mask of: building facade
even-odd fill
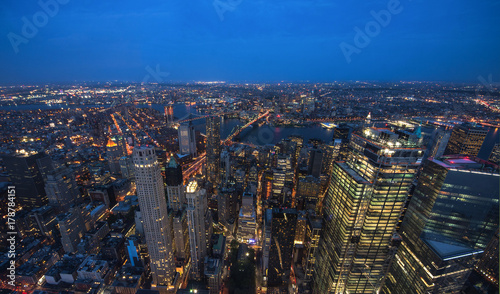
[[[175,275],[175,270],[171,232],[164,187],[160,167],[154,148],[147,146],[134,147],[133,154],[133,159],[135,168],[136,188],[139,204],[141,211],[142,223],[147,245],[150,258],[150,267],[153,279],[152,283],[152,287],[163,290],[174,290],[173,282]]]
[[[470,159],[464,156],[453,156],[427,160],[424,167],[401,229],[402,242],[385,282],[383,293],[457,293],[461,290],[479,255],[485,249],[498,227],[499,210],[498,197],[500,192],[498,183],[500,178],[498,172],[488,168],[486,162],[478,159]]]
[[[424,150],[420,147],[418,135],[403,133],[395,129],[365,128],[361,133],[351,135],[347,162],[335,162],[329,188],[323,203],[323,236],[319,244],[314,277],[314,293],[374,293],[380,289],[396,248],[392,246],[396,227],[408,194],[409,189],[421,162]]]

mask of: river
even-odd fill
[[[331,141],[333,136],[333,129],[326,129],[317,124],[304,127],[294,127],[290,126],[282,127],[272,127],[268,125],[264,125],[260,127],[255,126],[248,130],[243,131],[240,135],[240,141],[258,145],[269,144],[275,144],[282,139],[292,135],[298,135],[303,137],[306,144],[309,139],[320,139],[327,142]],[[35,105],[1,106],[0,110],[15,110],[17,111],[42,109],[40,110],[57,109],[70,109],[90,107],[108,107],[111,105],[63,105],[65,104],[54,105],[38,104]],[[478,157],[487,159],[492,149],[496,143],[500,143],[500,133],[499,128],[490,128],[488,134],[479,153]],[[174,116],[176,120],[183,117],[188,113],[201,114],[197,112],[196,107],[183,104],[174,104]],[[235,126],[245,124],[237,119],[224,119],[222,123],[221,132],[221,136],[223,139],[227,137]],[[143,108],[152,108],[164,114],[164,104],[139,104],[138,107]],[[196,129],[205,134],[205,120],[201,119],[192,122]]]

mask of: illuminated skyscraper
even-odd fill
[[[190,274],[192,279],[196,280],[200,280],[203,276],[202,268],[205,257],[207,253],[207,240],[206,219],[209,212],[208,210],[207,201],[206,190],[199,187],[196,181],[191,181],[186,188],[187,210],[187,216],[189,231],[189,237],[191,260],[191,268]]]
[[[174,289],[175,264],[174,266],[171,230],[167,208],[164,186],[159,164],[153,147],[145,146],[134,147],[133,158],[135,168],[136,184],[136,189],[141,211],[143,226],[150,259],[150,267],[153,279],[152,286],[162,291]]]
[[[209,116],[206,120],[206,131],[207,141],[206,145],[207,167],[207,180],[214,185],[220,184],[220,162],[221,144],[220,129],[221,125],[221,121],[219,116]]]
[[[304,275],[304,279],[307,283],[311,282],[315,264],[316,262],[316,253],[319,243],[321,233],[322,229],[322,220],[318,217],[309,214],[308,218],[304,245],[305,249],[305,255],[302,263],[305,276]]]
[[[252,193],[244,192],[242,198],[242,206],[239,213],[238,224],[238,230],[237,237],[238,241],[243,242],[249,244],[254,243],[256,238],[256,230],[257,226],[256,221],[256,213],[254,203],[254,197]]]
[[[495,144],[493,149],[492,150],[488,159],[490,161],[498,165],[500,165],[500,144],[496,143],[498,144]]]
[[[466,123],[454,127],[446,148],[444,152],[445,155],[461,154],[464,155],[477,156],[480,150],[486,136],[488,132],[487,128],[478,125]]]
[[[194,126],[190,123],[186,125],[180,125],[178,132],[179,145],[180,153],[186,155],[190,155],[193,157],[197,157],[196,140]]]
[[[122,150],[118,144],[110,138],[109,138],[107,143],[106,146],[106,156],[111,174],[115,174],[119,175],[121,174],[121,170],[119,160],[124,154],[123,154]]]
[[[499,282],[499,233],[498,229],[491,241],[489,243],[484,251],[484,253],[479,262],[475,265],[475,269],[485,280],[494,285],[495,285],[498,290]]]
[[[173,108],[173,106],[172,105],[168,105],[164,107],[165,116],[166,120],[167,126],[171,127],[174,121]]]
[[[323,203],[323,236],[319,244],[314,276],[314,293],[376,293],[380,288],[396,248],[392,246],[393,236],[403,207],[407,198],[407,194],[423,155],[423,150],[419,145],[418,136],[387,129],[365,128],[362,134],[352,134],[347,162],[335,162],[329,188]]]
[[[488,243],[495,234],[499,224],[499,173],[488,166],[487,162],[477,159],[470,159],[464,156],[452,156],[439,159],[427,160],[424,166],[401,228],[402,243],[397,252],[383,289],[383,293],[457,293],[461,290],[479,255],[486,248]]]

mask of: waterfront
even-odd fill
[[[242,132],[239,138],[241,142],[254,144],[256,145],[275,144],[281,140],[291,135],[297,135],[303,137],[306,144],[309,139],[320,139],[326,142],[332,141],[334,129],[323,128],[319,123],[305,127],[293,127],[289,126],[279,127],[273,127],[268,125],[264,125],[260,127],[256,126],[249,130]],[[103,107],[108,108],[112,105],[98,105],[94,104],[84,105],[75,105],[55,104],[51,105],[43,104],[32,104],[28,105],[6,106],[0,107],[0,110],[29,111],[29,110],[70,109],[96,107]],[[483,159],[487,159],[495,144],[500,142],[500,133],[499,129],[490,127],[489,132],[481,149],[478,156]],[[198,112],[194,106],[182,104],[174,104],[174,116],[176,120],[184,117],[189,113],[203,115],[204,113]],[[221,132],[221,137],[224,139],[229,135],[235,126],[244,125],[244,123],[238,119],[224,119],[222,123]],[[165,104],[138,104],[137,107],[142,108],[151,108],[163,113]],[[196,130],[205,133],[205,119],[191,121]],[[422,131],[431,133],[433,129],[424,130]]]

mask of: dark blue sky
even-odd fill
[[[401,0],[399,5],[393,0],[374,1],[358,0],[339,1],[327,0],[216,0],[220,8],[227,7],[231,9],[219,15],[212,0],[109,1],[87,0],[59,0],[58,11],[51,16],[46,15],[37,1],[2,0],[0,15],[0,84],[75,81],[105,81],[110,80],[141,81],[148,74],[147,67],[170,73],[165,81],[215,80],[238,81],[258,81],[411,80],[464,81],[478,82],[478,76],[492,75],[495,82],[500,80],[500,1],[443,0],[439,1]],[[374,25],[371,11],[378,12],[385,9],[391,18],[384,26]],[[369,44],[355,43],[356,27],[365,32],[367,24],[370,30]],[[23,32],[23,16],[31,22],[37,16],[38,32]],[[344,56],[341,43],[357,52]],[[57,0],[42,0],[51,3]]]

